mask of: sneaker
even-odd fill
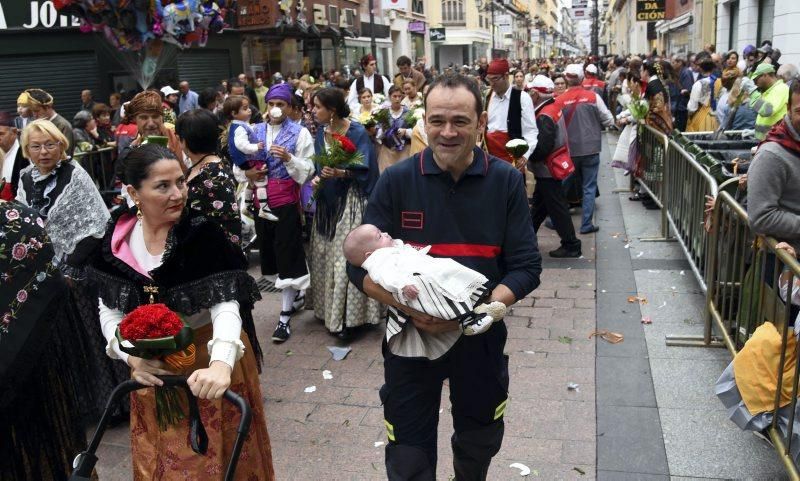
[[[273,342],[280,343],[284,342],[290,338],[291,333],[289,323],[279,322],[271,338]]]
[[[460,321],[463,334],[469,336],[477,335],[485,332],[490,328],[494,320],[489,314],[477,314],[468,316]]]
[[[279,220],[277,216],[274,215],[269,207],[265,205],[259,210],[258,217],[270,221],[275,222]]]
[[[570,250],[562,246],[557,249],[549,252],[549,256],[555,258],[579,258],[582,254],[581,249],[574,250]]]
[[[581,229],[580,234],[590,234],[599,231],[599,226],[594,225],[589,228],[590,229],[582,230]]]

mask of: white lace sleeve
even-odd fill
[[[74,167],[73,173],[69,183],[58,197],[49,212],[46,229],[52,241],[57,260],[62,258],[72,253],[79,242],[88,237],[102,238],[105,232],[110,215],[107,208],[94,183],[86,171],[77,163],[73,163]]]

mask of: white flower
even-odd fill
[[[524,146],[527,150],[528,146],[527,142],[523,139],[512,139],[506,143],[505,147],[510,149],[513,148],[520,147]]]
[[[426,111],[422,108],[418,108],[413,111],[413,117],[417,120],[424,118],[425,112]]]

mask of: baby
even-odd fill
[[[251,111],[248,98],[241,96],[230,96],[224,101],[223,110],[225,118],[231,122],[229,127],[228,144],[230,156],[234,164],[243,170],[248,170],[254,168],[261,168],[266,164],[262,161],[251,158],[263,148],[265,142],[251,143],[251,139],[254,135],[253,131],[248,122],[251,116]],[[269,221],[277,221],[278,217],[274,215],[268,205],[267,185],[269,181],[265,178],[261,180],[248,182],[244,195],[249,209],[255,210],[252,205],[253,199],[253,190],[258,203],[258,216]]]
[[[419,250],[403,244],[402,240],[396,240],[373,225],[363,224],[349,233],[344,242],[343,249],[347,261],[353,265],[363,267],[373,281],[391,293],[398,302],[410,308],[438,318],[458,321],[464,334],[470,336],[486,332],[494,321],[503,318],[507,307],[501,302],[483,303],[490,293],[486,286],[488,279],[480,273],[464,266],[449,258],[437,258],[426,255],[430,247]],[[404,324],[408,317],[390,308],[390,319],[396,318],[399,324]]]

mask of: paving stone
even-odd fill
[[[598,457],[598,470],[609,470],[633,473],[658,474],[669,474],[669,469],[663,443],[658,409],[645,407],[624,407],[604,405],[598,405],[598,437],[597,441]]]
[[[650,369],[650,362],[647,358],[627,357],[598,357],[596,366],[598,379],[597,392],[597,403],[616,406],[633,406],[656,407],[656,401]]]

